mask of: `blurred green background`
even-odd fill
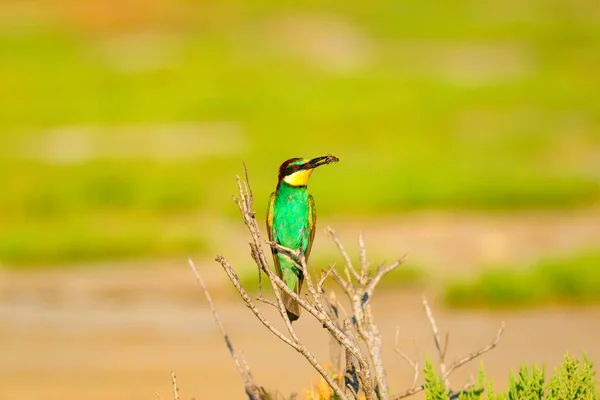
[[[568,209],[600,205],[600,3],[591,0],[477,1],[321,1],[141,1],[78,2],[73,0],[6,1],[0,3],[0,264],[7,266],[45,266],[107,258],[150,257],[207,250],[205,241],[220,222],[238,217],[230,197],[236,190],[234,175],[242,171],[241,160],[247,162],[261,213],[275,184],[278,165],[289,157],[310,157],[333,153],[342,162],[320,172],[310,185],[318,195],[319,216],[384,215],[421,209],[508,211],[518,209]]]

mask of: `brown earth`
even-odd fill
[[[67,268],[21,272],[0,269],[0,399],[156,399],[156,391],[165,399],[171,398],[170,370],[177,372],[182,399],[244,399],[243,386],[195,280],[183,259],[147,263],[107,263],[81,268]],[[392,389],[401,390],[409,386],[412,378],[410,367],[393,350],[396,327],[400,326],[400,342],[403,350],[423,362],[426,354],[435,354],[429,326],[419,301],[424,291],[432,301],[440,329],[451,332],[448,356],[450,360],[482,346],[493,338],[501,321],[506,321],[506,331],[498,348],[482,357],[488,372],[500,387],[506,386],[509,370],[518,368],[521,361],[545,363],[550,371],[559,363],[566,351],[577,354],[584,350],[591,359],[600,360],[600,306],[575,307],[557,306],[525,310],[486,311],[482,310],[459,311],[446,309],[440,304],[436,284],[427,288],[379,293],[374,299],[374,308],[382,333]],[[430,268],[431,276],[439,282],[451,275],[473,275],[481,263],[501,262],[517,266],[540,257],[559,256],[586,249],[600,248],[600,213],[588,210],[566,214],[550,213],[495,215],[425,213],[380,220],[366,219],[349,222],[331,221],[350,250],[357,231],[364,232],[372,261],[407,251],[415,261]],[[258,382],[269,389],[278,389],[281,393],[300,392],[319,379],[301,356],[275,340],[226,287],[222,272],[215,262],[197,257],[196,261],[214,295],[219,312],[235,346],[243,351]],[[328,338],[325,331],[305,315],[296,325],[299,333],[320,360],[328,361]],[[227,252],[247,241],[242,228],[223,224],[225,230],[214,237],[213,248],[223,250],[235,265],[247,265],[244,253]],[[470,365],[453,375],[452,385],[459,387],[477,372],[477,365]],[[322,232],[312,254],[331,254],[333,248]]]

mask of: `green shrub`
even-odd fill
[[[465,400],[473,400],[477,399],[486,400],[597,400],[600,395],[596,387],[595,373],[592,363],[583,355],[583,364],[577,357],[566,354],[563,362],[555,371],[548,383],[546,383],[544,368],[535,365],[531,368],[523,364],[515,377],[511,372],[508,388],[506,392],[495,392],[492,381],[486,379],[483,368],[481,368],[477,382],[473,387],[462,393],[447,393],[444,387],[442,377],[436,373],[428,359],[424,368],[426,400],[448,400],[452,399]]]
[[[442,377],[437,375],[433,366],[429,359],[427,358],[424,370],[425,388],[426,393],[425,400],[444,400],[448,398],[448,393],[444,384]]]
[[[595,372],[593,369],[593,363],[589,361],[585,355],[583,355],[583,365],[574,357],[570,357],[567,353],[563,362],[555,372],[549,384],[547,398],[549,400],[576,399],[589,400],[598,399],[599,394],[596,390]]]
[[[598,400],[600,396],[592,362],[583,354],[583,364],[578,358],[567,353],[562,362],[548,382],[545,378],[545,368],[534,365],[530,367],[523,364],[515,376],[511,371],[507,391],[497,392],[494,388],[493,380],[487,378],[482,364],[476,381],[472,387],[465,390],[457,391],[447,390],[442,376],[436,372],[432,363],[427,358],[424,369],[424,384],[425,400]],[[320,385],[307,392],[309,399],[316,399],[323,400],[336,398],[330,389],[322,379]]]

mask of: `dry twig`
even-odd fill
[[[504,331],[505,325],[503,321],[493,341],[484,347],[460,359],[454,361],[450,366],[446,372],[446,376],[448,376],[456,369],[471,361],[489,351],[495,348],[499,342]]]
[[[441,376],[448,391],[451,391],[448,377],[457,369],[496,347],[500,340],[505,326],[503,321],[494,339],[488,344],[482,348],[471,353],[466,356],[456,360],[447,368],[445,364],[445,358],[447,350],[448,334],[443,345],[440,339],[438,327],[426,297],[423,297],[423,305],[431,326],[432,331],[438,354]],[[424,385],[416,386],[416,375],[412,387],[392,397],[392,400],[396,400],[408,397],[417,393],[424,389]],[[408,358],[402,351],[397,348],[397,338],[396,341],[396,351],[412,365],[415,370],[415,375],[417,371],[413,361]],[[468,390],[469,385],[468,383],[463,387],[462,391]]]
[[[256,383],[254,380],[249,367],[242,355],[242,363],[239,359],[221,320],[217,312],[209,292],[198,270],[190,258],[188,262],[198,281],[202,288],[212,313],[215,321],[220,329],[230,354],[234,361],[240,375],[243,379],[245,383],[245,390],[250,400],[258,400],[262,398],[261,388]]]
[[[419,365],[418,361],[414,361],[407,356],[398,346],[399,342],[399,337],[400,327],[397,327],[396,335],[395,340],[395,351],[403,357],[409,364],[413,369],[414,371],[413,383],[410,389],[414,389],[417,387],[417,383],[419,374]]]
[[[174,371],[171,371],[171,377],[172,381],[173,389],[174,400],[179,400],[179,389],[177,384],[176,377]]]
[[[368,269],[369,265],[367,260],[365,244],[363,238],[359,235],[359,244],[361,265],[359,275],[350,262],[350,258],[334,230],[328,226],[327,230],[346,261],[347,267],[355,277],[356,283],[351,280],[348,273],[345,281],[335,270],[331,271],[332,276],[349,298],[352,308],[356,328],[360,338],[367,348],[373,369],[380,398],[386,400],[390,398],[385,368],[381,351],[381,336],[377,326],[374,321],[370,300],[377,285],[384,276],[399,266],[404,260],[406,256],[385,267],[381,263],[377,268],[374,276],[370,276]]]
[[[342,393],[341,399],[346,399],[341,390],[335,381],[322,366],[315,357],[300,341],[291,325],[284,308],[279,290],[274,290],[280,312],[285,321],[291,337],[288,337],[271,324],[258,309],[247,292],[243,289],[235,272],[226,259],[219,255],[216,260],[220,263],[242,298],[246,304],[265,327],[281,340],[302,354],[309,362],[323,377],[330,386],[338,395]],[[294,299],[302,304],[304,300],[298,296],[286,286],[284,282],[269,270],[269,279],[280,288],[287,289],[286,293],[292,295],[296,295]]]
[[[356,399],[358,397],[357,395],[360,389],[360,384],[357,372],[360,368],[360,367],[355,357],[353,357],[351,353],[347,351],[345,355],[346,361],[345,371],[343,376],[346,393]],[[350,320],[346,319],[344,322],[344,331],[350,340],[354,341],[354,338],[352,324]]]
[[[425,296],[423,296],[422,301],[425,310],[431,326],[437,351],[438,351],[438,362],[439,366],[446,388],[449,389],[450,387],[447,371],[445,363],[445,359],[447,347],[449,336],[447,332],[443,346],[440,339],[439,333],[436,322],[427,300]]]

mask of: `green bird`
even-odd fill
[[[314,238],[316,222],[316,213],[313,197],[308,193],[307,186],[312,171],[317,167],[339,161],[336,157],[329,155],[311,159],[293,158],[286,161],[280,166],[276,191],[271,194],[267,212],[267,228],[269,240],[296,251],[300,250],[307,261],[311,250]],[[286,284],[289,288],[299,295],[304,278],[303,273],[287,255],[272,248],[273,256],[277,274]],[[300,305],[288,295],[282,291],[283,302],[290,320],[295,321],[300,317]]]

